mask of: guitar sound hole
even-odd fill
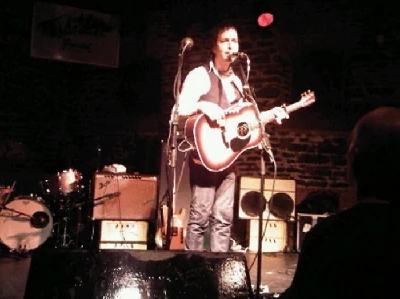
[[[240,122],[237,129],[237,133],[238,137],[243,139],[246,138],[249,133],[249,127],[247,123],[243,122],[241,124]]]

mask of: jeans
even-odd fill
[[[189,158],[190,183],[192,195],[190,207],[189,218],[186,230],[185,245],[185,250],[198,250],[200,251],[204,249],[204,234],[210,224],[210,249],[214,252],[227,252],[230,248],[230,243],[231,229],[233,218],[233,212],[235,185],[236,176],[232,166],[222,172],[211,172]]]

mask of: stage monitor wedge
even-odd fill
[[[29,271],[24,299],[40,299],[83,298],[88,299],[117,298],[175,298],[179,299],[194,298],[253,298],[250,277],[244,253],[234,252],[224,253],[154,250],[104,250],[94,251],[53,249],[55,250],[41,250],[33,253]]]

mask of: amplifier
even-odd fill
[[[131,174],[125,174],[95,173],[93,183],[93,196],[94,203],[92,219],[109,220],[147,220],[156,218],[156,213],[158,193],[158,181],[156,176],[150,176]]]
[[[100,223],[100,240],[99,249],[147,249],[148,222],[144,221],[113,220],[102,220]]]

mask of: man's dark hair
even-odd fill
[[[224,31],[228,29],[233,29],[237,31],[237,27],[232,22],[228,20],[225,20],[218,23],[211,29],[209,37],[209,48],[211,52],[213,48],[216,45],[218,37],[219,34]]]

